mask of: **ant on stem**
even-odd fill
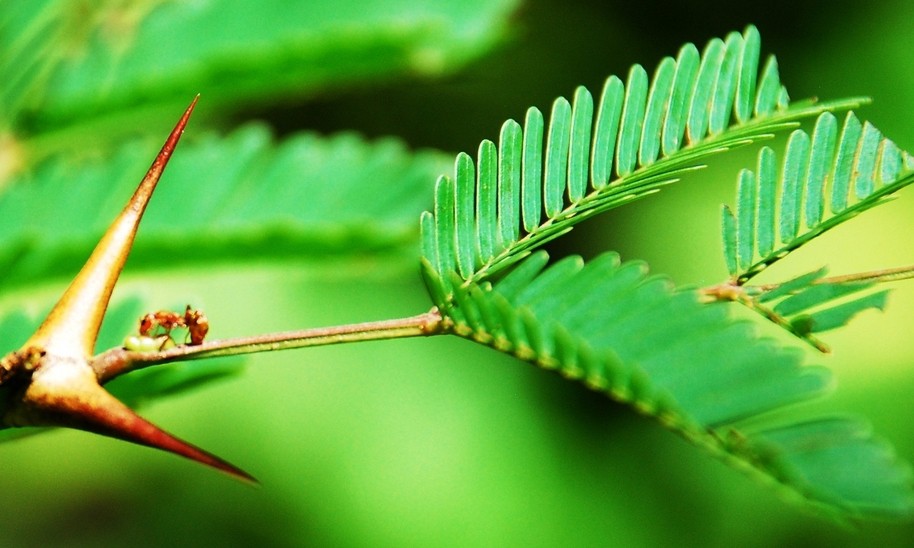
[[[209,329],[209,323],[207,317],[202,311],[193,309],[188,304],[183,315],[170,311],[160,311],[146,314],[139,321],[139,337],[129,337],[125,346],[130,349],[139,350],[148,349],[152,346],[151,341],[158,345],[158,350],[163,350],[170,342],[173,346],[175,342],[171,335],[172,331],[177,328],[187,329],[187,335],[190,339],[189,345],[198,345],[202,344]],[[152,335],[157,332],[161,333],[156,336]]]

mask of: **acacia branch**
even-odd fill
[[[181,345],[160,351],[137,351],[124,348],[114,348],[95,356],[90,363],[100,382],[105,383],[125,373],[150,366],[179,361],[248,354],[271,351],[354,342],[446,334],[450,322],[442,317],[436,307],[428,312],[405,318],[266,334],[256,336],[207,341],[197,345]]]

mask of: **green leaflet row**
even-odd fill
[[[791,133],[779,170],[774,150],[766,146],[759,152],[756,171],[744,170],[739,175],[736,212],[726,205],[723,210],[723,234],[725,258],[729,272],[737,283],[743,284],[772,264],[824,232],[885,201],[886,197],[914,182],[914,157],[899,148],[869,123],[862,123],[849,111],[840,129],[834,114],[824,113],[819,116],[812,136],[801,130]]]
[[[372,253],[404,252],[416,239],[416,217],[427,205],[428,182],[447,165],[442,155],[430,152],[410,152],[395,138],[369,142],[351,133],[325,137],[303,132],[276,143],[265,128],[253,124],[225,136],[195,135],[192,127],[176,151],[144,218],[130,260],[130,268],[161,268],[196,262],[248,261],[263,257],[317,257]],[[5,290],[49,276],[73,274],[78,269],[147,169],[161,142],[148,140],[125,143],[111,158],[88,157],[79,163],[71,156],[57,156],[14,180],[0,196],[0,283]]]
[[[423,254],[439,273],[457,271],[464,280],[481,281],[519,260],[534,249],[570,230],[575,224],[594,215],[658,191],[664,185],[674,182],[686,171],[697,168],[710,155],[769,136],[773,131],[794,125],[797,120],[829,109],[849,107],[860,103],[859,99],[825,105],[800,104],[789,106],[773,57],[758,72],[760,41],[756,28],[750,26],[743,34],[732,33],[724,40],[711,40],[701,54],[693,44],[683,46],[676,58],[663,59],[650,81],[644,68],[635,64],[624,84],[618,77],[609,77],[597,102],[588,90],[578,87],[571,102],[561,97],[554,102],[548,126],[538,108],[528,110],[523,127],[511,119],[503,125],[498,144],[483,140],[475,160],[468,154],[457,155],[453,177],[440,177],[437,183],[434,209],[421,217]]]
[[[828,391],[833,381],[827,368],[802,365],[803,353],[757,337],[750,322],[731,319],[724,304],[701,304],[695,291],[676,290],[663,278],[649,276],[643,263],[623,263],[611,252],[586,263],[576,257],[566,258],[544,269],[548,257],[542,251],[531,256],[495,285],[461,284],[457,272],[450,272],[450,284],[425,260],[423,271],[429,290],[444,315],[453,321],[452,332],[576,380],[631,405],[733,466],[781,486],[787,492],[819,509],[841,515],[896,517],[910,515],[914,508],[914,492],[909,471],[883,442],[873,438],[867,425],[854,418],[813,415],[789,404],[813,399]]]
[[[336,2],[263,0],[257,3],[255,18],[248,3],[215,0],[204,2],[8,2],[0,16],[0,82],[0,131],[10,124],[31,132],[97,118],[99,114],[179,111],[193,94],[202,93],[209,104],[231,109],[246,102],[275,96],[307,96],[330,88],[382,78],[413,75],[436,75],[453,70],[493,48],[505,31],[507,19],[517,5],[517,0],[460,3],[432,0],[419,5],[378,0]]]

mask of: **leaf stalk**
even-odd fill
[[[115,348],[97,355],[90,363],[100,382],[104,383],[125,373],[154,365],[180,361],[250,354],[262,352],[357,342],[437,335],[447,333],[451,322],[443,318],[436,307],[425,313],[405,318],[282,332],[246,337],[207,341],[197,345],[182,345],[158,351],[137,351],[124,348]]]

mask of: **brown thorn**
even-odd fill
[[[15,425],[67,426],[170,452],[216,469],[249,483],[257,483],[256,479],[241,469],[214,455],[168,433],[139,416],[100,386],[90,366],[81,360],[49,358],[43,367],[35,372],[19,403],[3,417],[5,423]]]
[[[0,423],[9,426],[43,425],[73,427],[168,451],[212,467],[243,480],[256,483],[253,477],[222,459],[175,437],[140,417],[100,386],[98,378],[88,361],[93,352],[98,332],[113,289],[126,261],[142,216],[196,104],[199,95],[190,104],[172,131],[130,200],[102,237],[85,264],[34,335],[24,344],[21,351],[10,355],[2,361],[4,377],[22,385],[9,387],[16,393],[6,409],[0,409]]]
[[[151,196],[180,138],[198,99],[199,94],[190,104],[174,128],[129,202],[107,230],[83,267],[39,328],[24,346],[40,347],[53,354],[75,356],[86,358],[92,355],[100,326],[115,284],[122,270],[133,243],[138,226]]]

